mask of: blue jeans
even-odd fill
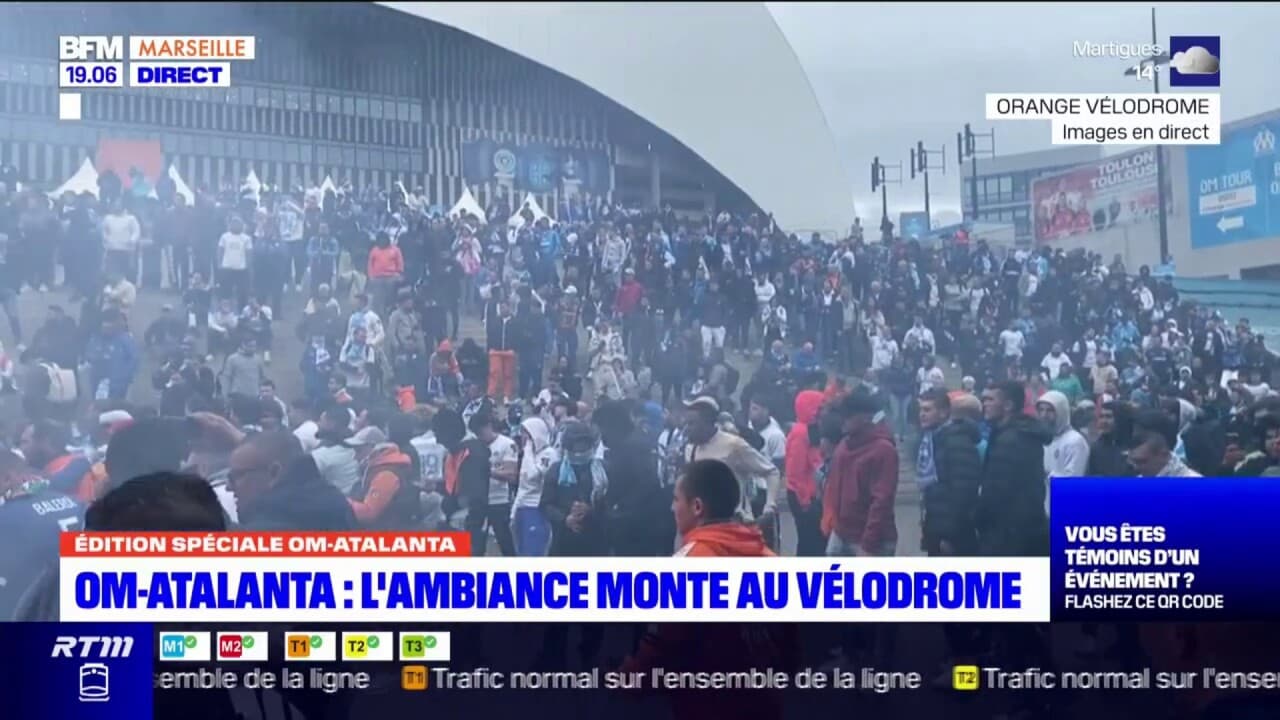
[[[545,518],[538,507],[518,507],[515,511],[514,526],[518,556],[531,557],[546,556],[551,538],[551,529]]]
[[[565,357],[569,359],[570,367],[576,367],[577,356],[579,344],[577,328],[568,330],[562,329],[557,329],[556,333],[555,350],[557,357]]]
[[[518,387],[518,395],[522,398],[532,398],[536,396],[541,387],[543,371],[543,365],[540,357],[536,360],[527,360],[519,365],[518,374],[519,378]]]
[[[900,438],[906,438],[910,426],[910,422],[908,416],[908,410],[911,400],[911,396],[900,396],[891,394],[889,397],[890,405],[890,413],[892,417],[892,423],[891,427],[895,435]]]

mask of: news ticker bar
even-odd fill
[[[387,662],[392,661],[449,662],[451,654],[451,633],[438,631],[347,631],[291,630],[284,632],[248,631],[164,630],[156,635],[158,661],[175,663],[220,661],[239,662],[265,662],[274,658],[290,662]]]

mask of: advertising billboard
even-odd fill
[[[1098,231],[1124,224],[1144,222],[1155,218],[1159,205],[1155,148],[1144,149],[1107,157],[1058,173],[1038,178],[1031,183],[1031,196],[1035,221],[1034,232],[1037,243],[1046,243],[1070,236]]]
[[[1190,219],[1191,248],[1199,249],[1250,241],[1280,235],[1280,155],[1276,147],[1280,121],[1258,123],[1224,134],[1220,146],[1187,147],[1188,194],[1191,199]]]
[[[901,237],[919,240],[928,235],[930,228],[929,216],[924,211],[912,211],[908,212],[901,212],[899,218],[899,230]]]

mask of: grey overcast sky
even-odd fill
[[[932,211],[959,211],[959,178],[954,171],[955,135],[967,121],[979,132],[993,127],[983,116],[986,92],[1140,92],[1150,88],[1122,75],[1127,63],[1117,58],[1072,58],[1073,41],[1150,43],[1150,4],[1130,3],[767,3],[809,74],[850,177],[858,214],[866,221],[878,222],[880,204],[869,188],[870,162],[878,154],[884,162],[907,162],[909,149],[919,139],[932,149],[947,144],[947,177],[931,176]],[[1166,46],[1170,35],[1221,35],[1222,75],[1222,118],[1225,123],[1280,106],[1280,68],[1275,51],[1274,30],[1280,26],[1280,3],[1199,3],[1156,3],[1158,42]],[[998,154],[1049,149],[1049,121],[1005,121],[995,124]],[[907,177],[902,186],[889,186],[890,213],[923,209],[923,185]]]

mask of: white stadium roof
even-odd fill
[[[835,141],[807,77],[792,48],[763,2],[705,3],[510,3],[382,2],[378,4],[466,32],[575,79],[639,115],[693,150],[776,218],[782,228],[795,231],[844,231],[854,218],[851,180],[841,168]]]

